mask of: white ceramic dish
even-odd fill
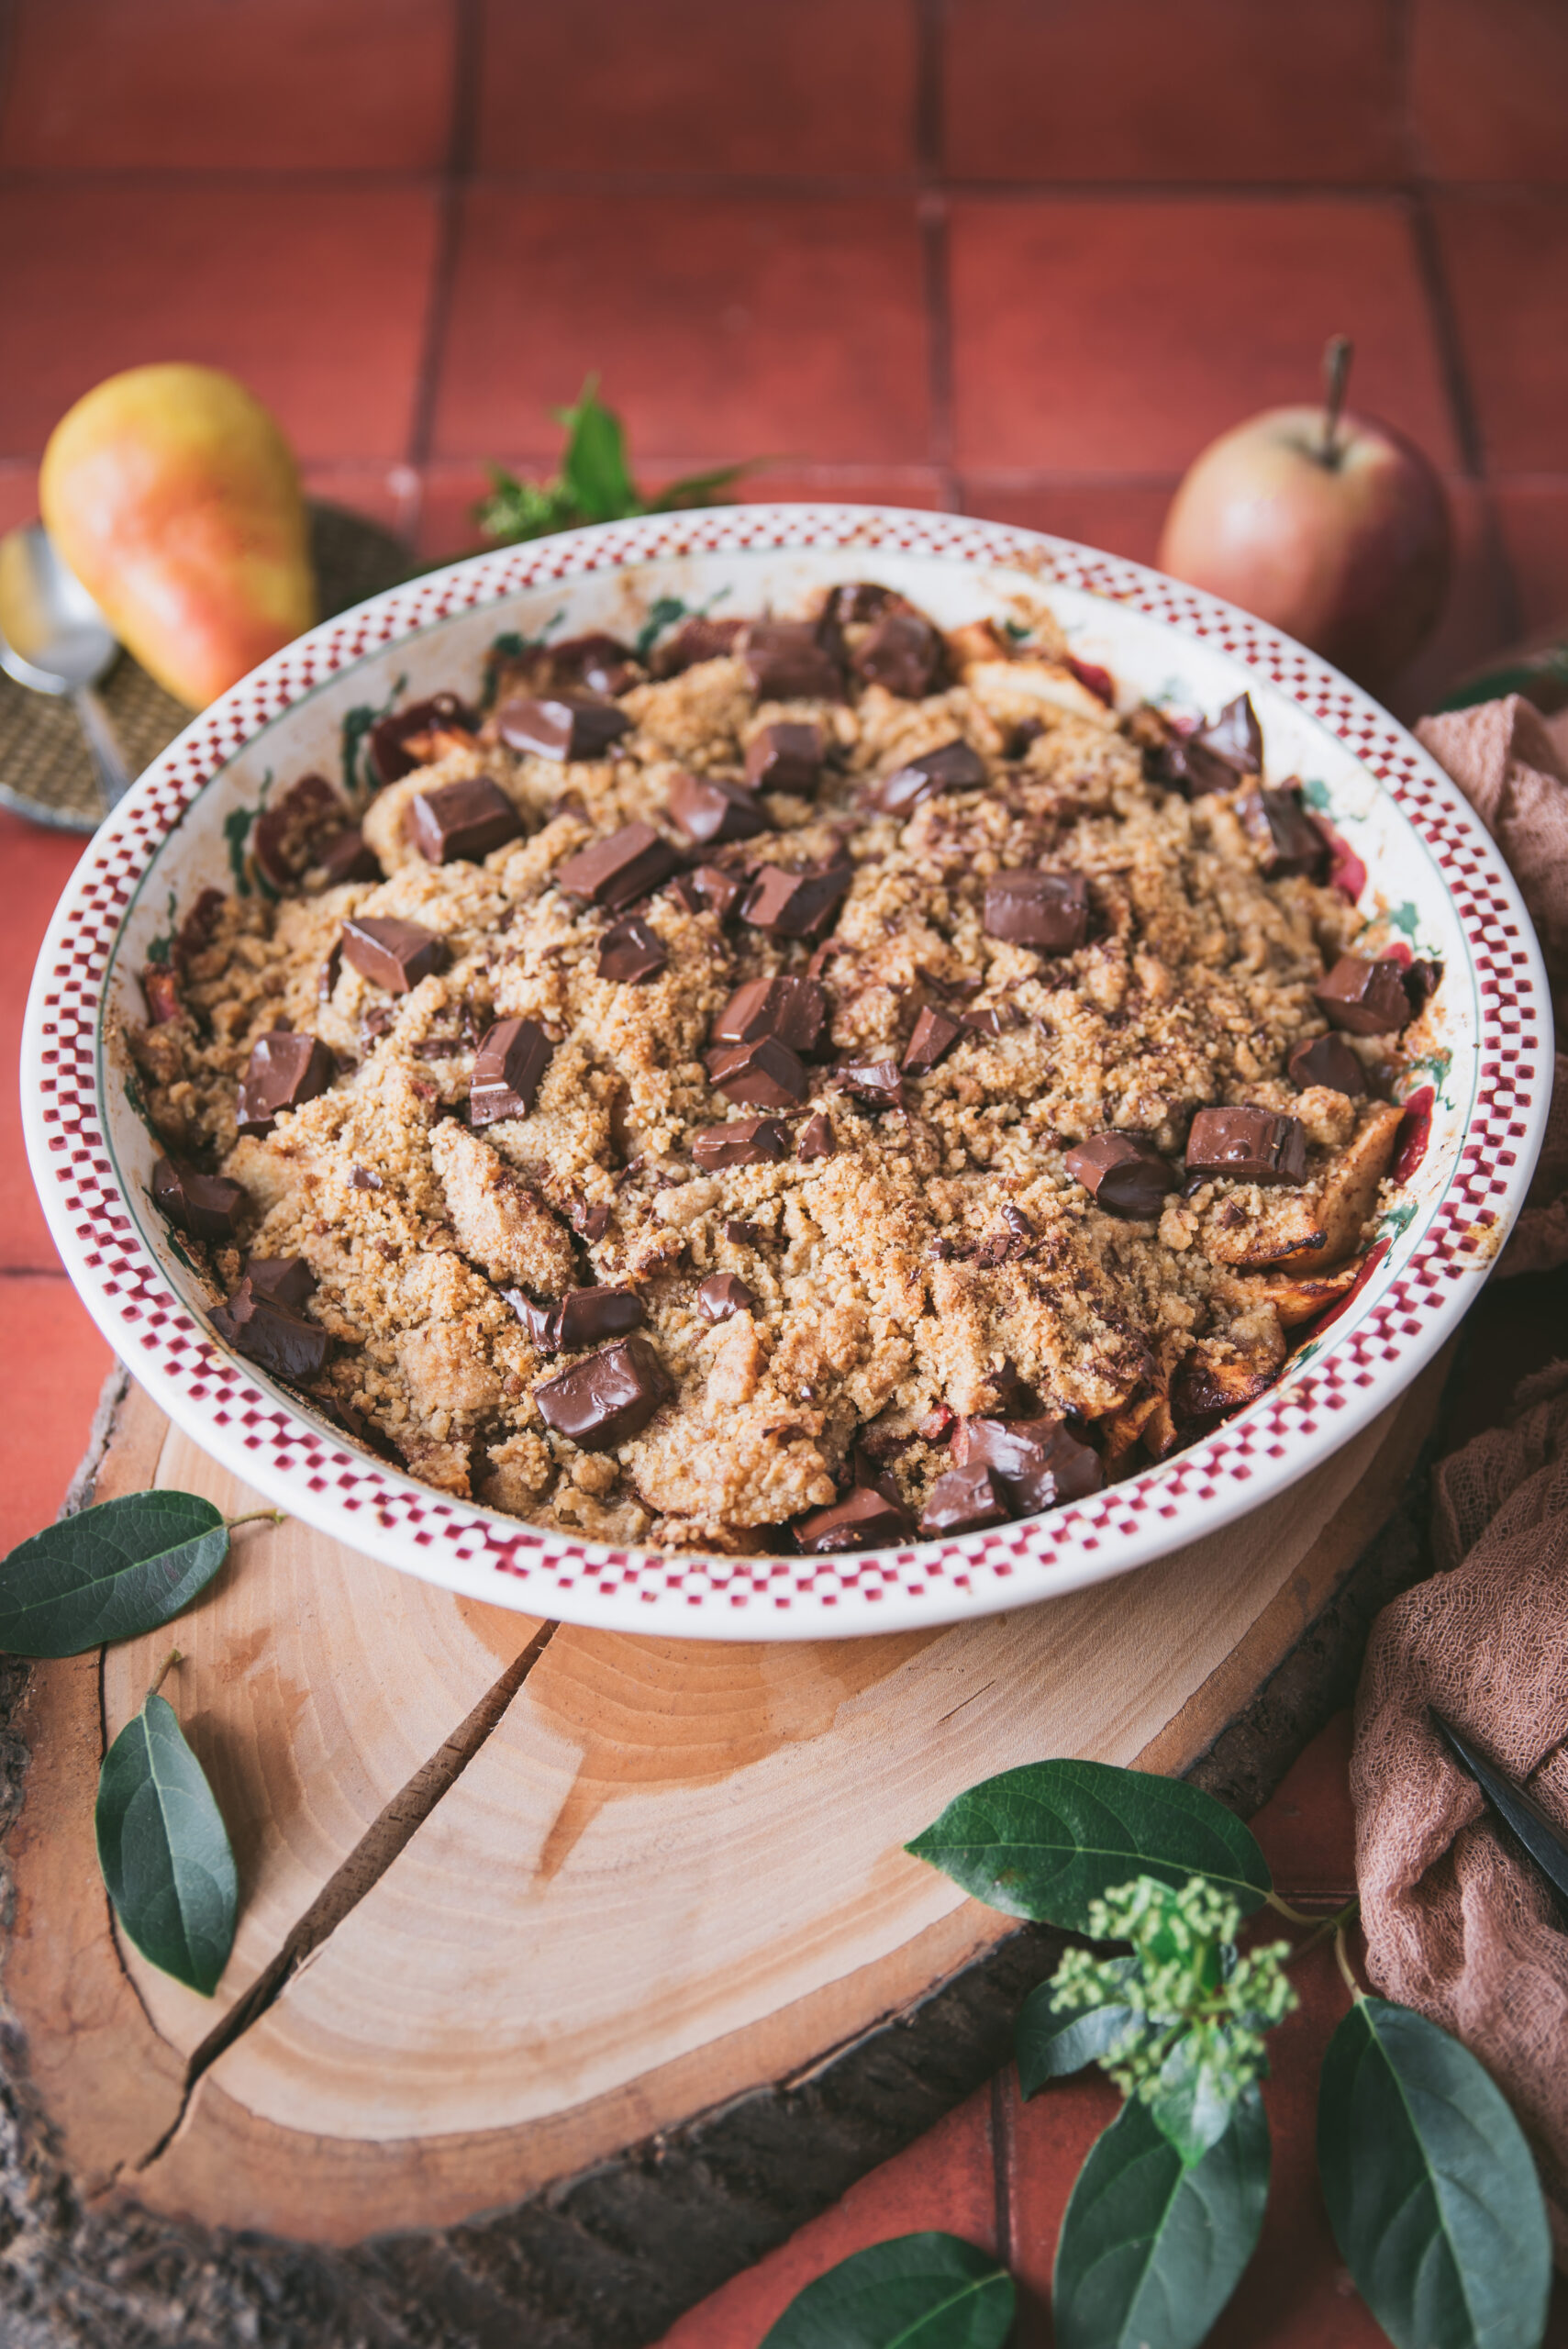
[[[475,558],[382,596],[298,640],[206,711],[146,774],[94,839],[63,896],[41,952],[28,1012],[21,1076],[28,1153],[48,1219],[71,1277],[109,1342],[173,1420],[269,1498],[351,1546],[451,1589],[518,1609],[629,1630],[750,1640],[877,1632],[1006,1609],[1129,1570],[1255,1507],[1314,1466],[1386,1406],[1440,1345],[1476,1293],[1521,1203],[1544,1127],[1552,1052],[1549,997],[1531,926],[1496,848],[1451,782],[1385,712],[1316,657],[1246,616],[1138,566],[1034,534],[948,516],[839,507],[744,507],[603,526]],[[1369,871],[1361,903],[1373,944],[1399,938],[1446,965],[1438,999],[1431,1143],[1383,1233],[1386,1247],[1347,1312],[1298,1354],[1269,1395],[1199,1444],[1083,1504],[956,1540],[835,1559],[665,1557],[576,1542],[433,1491],[356,1447],[212,1337],[200,1293],[147,1193],[156,1146],[140,1118],[113,1022],[144,1016],[137,974],[200,888],[243,879],[247,825],[267,793],[315,767],[335,774],[363,713],[445,687],[475,693],[484,652],[500,633],[571,635],[599,627],[633,639],[657,604],[788,613],[814,586],[867,574],[902,590],[944,626],[1045,600],[1084,659],[1108,667],[1122,692],[1208,712],[1246,688],[1261,714],[1271,780],[1296,774]]]

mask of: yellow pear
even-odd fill
[[[41,518],[62,557],[100,605],[123,643],[161,685],[193,708],[204,706],[314,622],[317,608],[304,506],[294,456],[272,415],[242,384],[219,370],[171,362],[139,367],[108,378],[77,402],[55,428],[43,458],[39,486]]]

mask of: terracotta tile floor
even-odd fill
[[[1568,248],[1568,18],[1553,0],[1103,0],[1092,10],[1042,0],[16,0],[0,21],[0,233],[11,260],[6,316],[28,323],[0,376],[0,528],[32,513],[36,461],[53,417],[102,373],[155,356],[233,366],[278,408],[317,490],[376,514],[435,557],[471,547],[484,458],[548,463],[558,443],[547,414],[598,367],[649,479],[755,452],[778,459],[758,494],[951,506],[1047,528],[1149,560],[1171,487],[1205,437],[1260,405],[1310,395],[1325,335],[1356,333],[1359,395],[1424,441],[1453,484],[1461,574],[1444,629],[1395,697],[1411,710],[1518,630],[1568,613],[1568,333],[1560,286]],[[888,2232],[937,2224],[1007,2249],[1026,2291],[1018,2349],[1044,2349],[1044,2289],[1066,2186],[1111,2102],[1094,2083],[1064,2086],[1022,2109],[1005,2077],[674,2328],[669,2349],[750,2349],[798,2286],[849,2250]],[[8,1545],[50,1516],[83,1443],[107,1355],[60,1270],[22,1167],[15,1097],[0,1110],[2,1539]],[[1272,2085],[1277,2179],[1265,2244],[1214,2339],[1233,2349],[1377,2339],[1336,2262],[1311,2175],[1311,2082],[1340,1996],[1323,1955],[1307,1962],[1305,2012],[1281,2033]],[[1287,1891],[1350,1879],[1344,1721],[1315,1744],[1262,1821]],[[76,850],[1,816],[0,1045],[9,1066],[36,944]],[[1536,1301],[1533,1338],[1491,1304],[1487,1388],[1499,1394],[1548,1342],[1559,1294]]]

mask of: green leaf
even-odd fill
[[[1535,2349],[1544,2332],[1551,2281],[1551,2245],[1540,2190],[1528,2144],[1507,2102],[1482,2065],[1460,2043],[1419,2014],[1379,1998],[1365,1998],[1344,2018],[1329,2047],[1319,2081],[1318,2163],[1334,2235],[1361,2294],[1397,2349]]]
[[[95,1817],[98,1854],[104,1880],[123,1931],[149,1961],[206,1997],[215,1991],[233,1943],[238,1898],[236,1870],[227,1831],[205,1775],[166,1700],[150,1692],[139,1711],[114,1741],[101,1769]]]
[[[172,1490],[128,1495],[61,1520],[11,1551],[0,1563],[0,1651],[27,1656],[62,1657],[142,1634],[165,1624],[184,1609],[223,1564],[230,1544],[223,1514],[206,1499]]]
[[[1244,1915],[1259,1907],[1272,1887],[1268,1865],[1249,1830],[1212,1797],[1182,1782],[1091,1762],[1055,1759],[1013,1769],[984,1782],[960,1797],[906,1849],[951,1876],[967,1892],[1004,1912],[1085,1932],[1091,1902],[1141,1874],[1177,1887],[1200,1875],[1234,1898]]]
[[[1130,2007],[1111,2003],[1085,2011],[1062,2011],[1056,2008],[1054,1985],[1047,1980],[1030,1992],[1019,2012],[1015,2033],[1015,2049],[1022,2090],[1027,2099],[1051,2079],[1069,2076],[1106,2054],[1123,2034],[1134,2012]],[[1136,1957],[1110,1961],[1110,1967],[1126,1979],[1139,1969]]]
[[[1227,2053],[1228,2035],[1222,2028],[1207,2027],[1201,2031],[1184,2031],[1162,2063],[1154,2093],[1148,2098],[1149,2109],[1157,2127],[1188,2167],[1199,2163],[1226,2132],[1238,2102],[1237,2067]]]
[[[617,416],[597,400],[597,375],[587,378],[576,406],[556,410],[557,419],[568,428],[570,436],[562,468],[562,484],[585,520],[599,521],[618,518],[643,510],[627,464],[623,430]]]
[[[1268,2127],[1260,2095],[1253,2087],[1241,2099],[1229,2128],[1200,2162],[1186,2167],[1140,2100],[1131,2099],[1095,2144],[1072,2190],[1058,2246],[1053,2277],[1052,2317],[1057,2349],[1195,2349],[1229,2299],[1256,2244],[1267,2199],[1271,2161]]]
[[[643,510],[651,513],[673,511],[709,503],[714,493],[727,487],[758,467],[765,460],[751,460],[679,479],[667,484],[647,501]]]
[[[1012,2280],[993,2256],[950,2234],[931,2231],[896,2238],[851,2255],[805,2288],[769,2330],[761,2349],[1001,2349],[1013,2321],[1015,2295]]]

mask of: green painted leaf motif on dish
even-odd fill
[[[994,2256],[949,2233],[930,2232],[905,2235],[852,2254],[804,2289],[768,2332],[760,2349],[1002,2349],[1012,2325],[1016,2297],[1011,2278]]]
[[[1197,2349],[1234,2291],[1257,2243],[1268,2194],[1271,2163],[1268,2126],[1256,2087],[1244,2092],[1229,2128],[1200,2161],[1185,2166],[1140,2099],[1133,2099],[1095,2143],[1074,2186],[1062,2223],[1053,2272],[1052,2319],[1057,2349]]]
[[[1529,2149],[1509,2107],[1482,2065],[1460,2043],[1418,2013],[1369,1997],[1351,2008],[1329,2046],[1318,2086],[1318,2153],[1319,2174],[1336,2242],[1363,2299],[1397,2349],[1537,2349],[1545,2329],[1551,2273],[1551,2242],[1541,2194]]]
[[[1268,1865],[1249,1830],[1212,1797],[1184,1783],[1093,1762],[1062,1759],[1027,1765],[991,1778],[960,1796],[906,1849],[948,1874],[970,1894],[1006,1913],[1087,1932],[1091,1903],[1143,1873],[1177,1888],[1198,1875],[1233,1897],[1244,1915],[1258,1908],[1272,1888]]]
[[[95,1816],[97,1845],[103,1878],[122,1929],[148,1961],[206,1997],[214,1993],[232,1946],[238,1902],[237,1876],[229,1840],[208,1782],[167,1700],[151,1693],[109,1749],[101,1770]]]
[[[64,1657],[156,1630],[182,1612],[219,1569],[229,1549],[227,1521],[212,1503],[195,1495],[157,1490],[128,1495],[60,1520],[11,1551],[0,1563],[0,1652],[39,1657]]]

